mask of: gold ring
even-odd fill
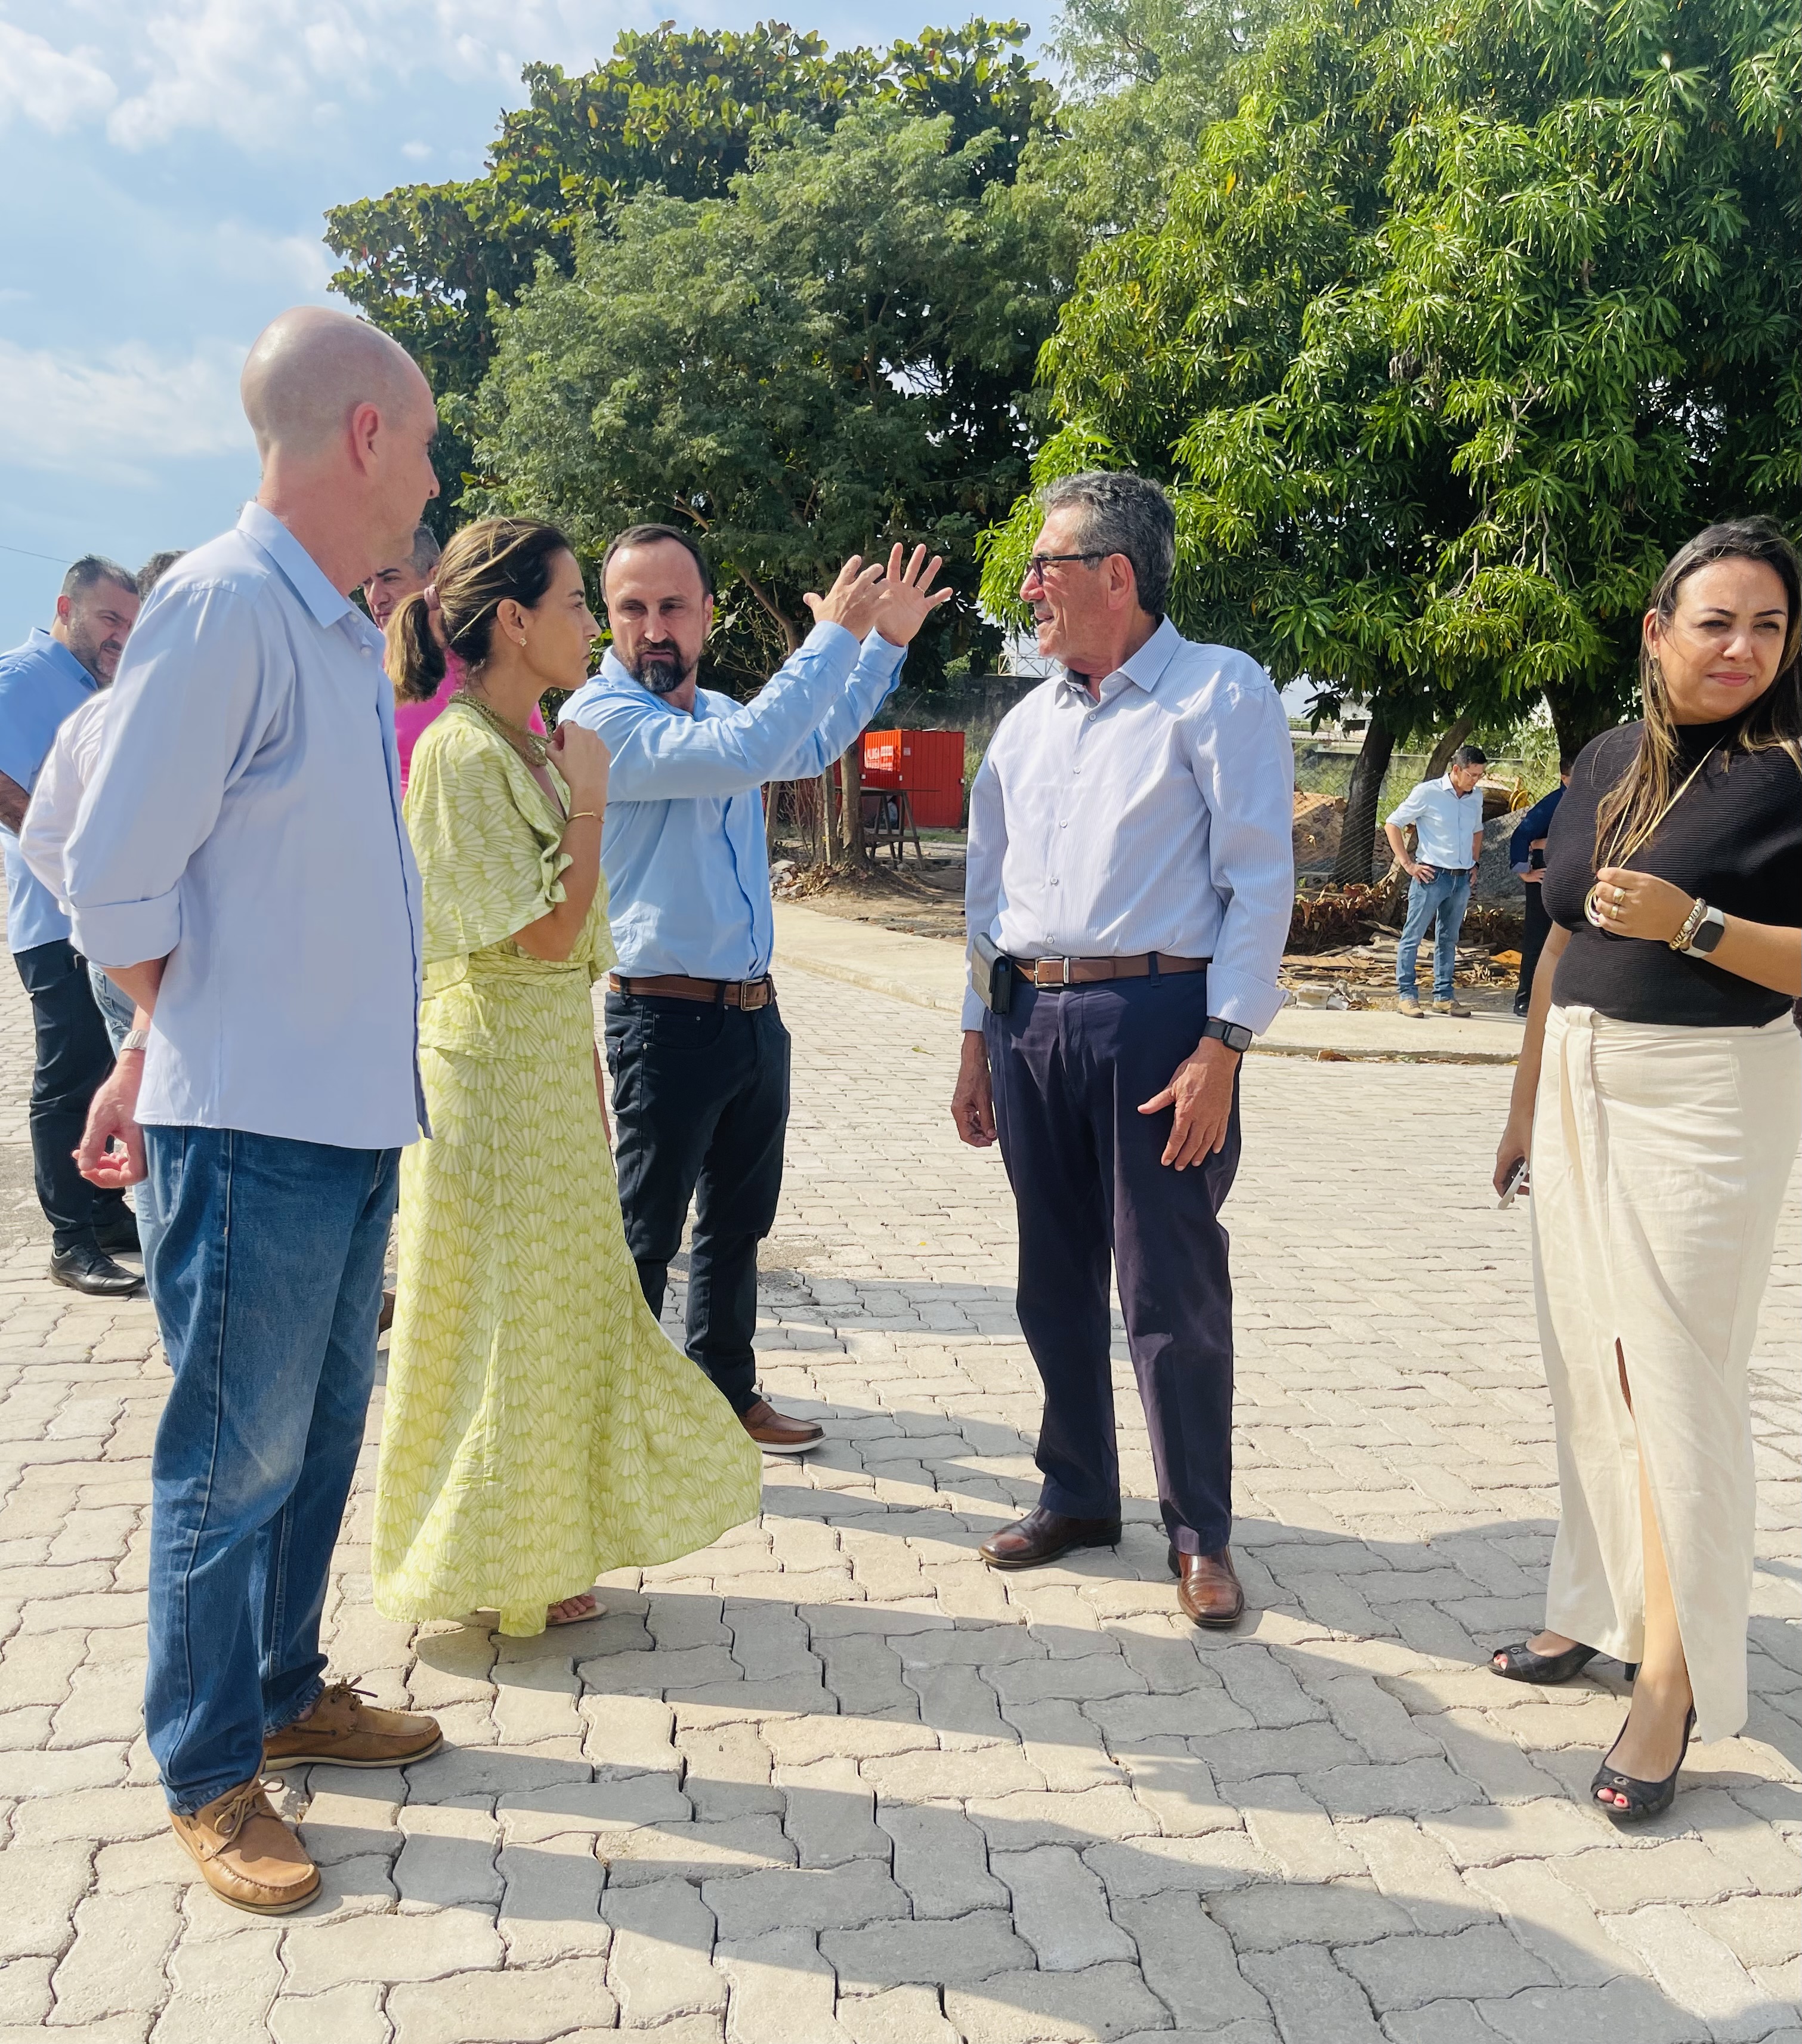
[[[1624,889],[1618,886],[1613,889],[1613,901],[1618,905],[1624,902],[1626,897]]]

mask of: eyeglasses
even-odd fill
[[[1038,578],[1042,582],[1046,579],[1046,569],[1060,563],[1080,562],[1092,563],[1109,558],[1108,553],[1103,550],[1047,555],[1034,555],[1028,560],[1025,579]]]

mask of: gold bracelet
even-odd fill
[[[578,812],[566,815],[566,825],[576,820],[603,820],[601,813],[590,812]]]
[[[1707,914],[1708,905],[1704,897],[1697,896],[1677,934],[1667,942],[1673,952],[1686,953]]]

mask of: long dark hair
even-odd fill
[[[1788,609],[1785,644],[1776,681],[1747,711],[1728,742],[1727,751],[1752,752],[1781,746],[1802,774],[1802,565],[1796,548],[1774,521],[1762,517],[1723,521],[1704,528],[1672,556],[1657,584],[1649,607],[1664,626],[1673,619],[1681,584],[1702,567],[1723,559],[1746,559],[1769,566],[1784,585]],[[1596,866],[1622,863],[1646,842],[1672,801],[1678,744],[1665,678],[1657,655],[1643,641],[1639,665],[1644,727],[1634,759],[1597,806],[1596,849]]]
[[[536,608],[548,589],[556,555],[574,551],[561,531],[541,521],[492,517],[462,528],[447,544],[427,591],[404,599],[390,617],[386,629],[386,669],[400,701],[430,701],[445,678],[448,653],[454,654],[471,670],[478,670],[490,656],[495,616],[500,601],[510,599],[528,609]]]

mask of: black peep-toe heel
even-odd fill
[[[1546,1685],[1562,1684],[1577,1675],[1600,1650],[1579,1642],[1557,1654],[1541,1654],[1523,1641],[1498,1649],[1487,1664],[1493,1674],[1512,1681]]]
[[[1681,1747],[1677,1764],[1667,1777],[1654,1783],[1629,1776],[1610,1766],[1605,1758],[1590,1785],[1592,1798],[1618,1825],[1643,1822],[1661,1815],[1672,1805],[1696,1719],[1693,1704],[1686,1713]],[[1605,1789],[1627,1797],[1625,1808],[1600,1801],[1600,1793]],[[1610,1754],[1619,1743],[1619,1735]]]

